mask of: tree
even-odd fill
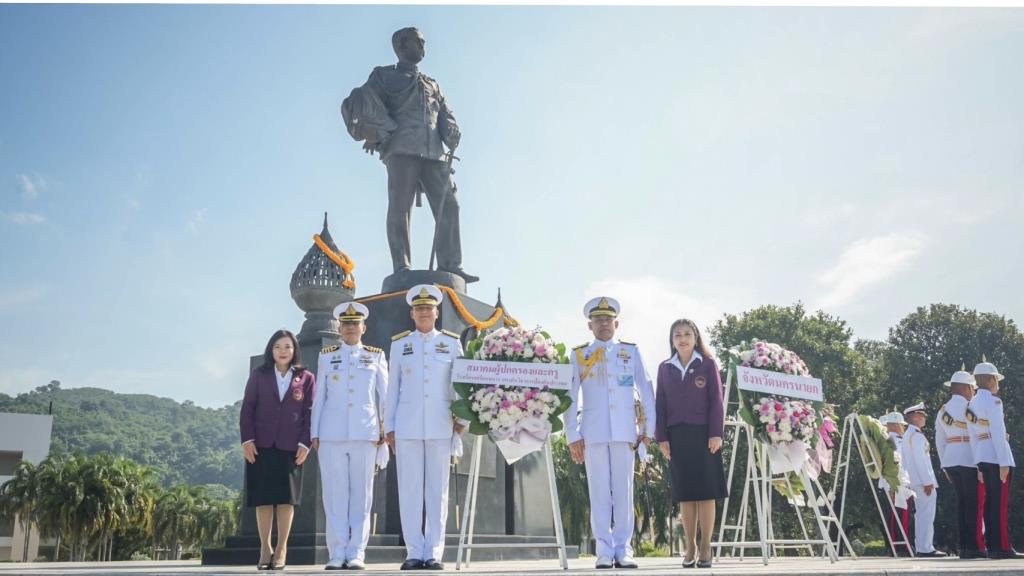
[[[28,461],[22,460],[18,465],[12,478],[0,486],[0,516],[15,517],[24,535],[24,544],[22,552],[22,562],[28,562],[29,537],[30,531],[35,520],[39,502],[37,467]]]
[[[196,501],[197,491],[183,485],[178,485],[164,491],[157,496],[154,511],[154,541],[170,548],[173,559],[180,559],[183,548],[192,544],[197,534],[198,524]]]

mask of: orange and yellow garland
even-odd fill
[[[322,240],[319,234],[315,234],[313,238],[315,245],[333,262],[341,268],[346,278],[342,281],[342,286],[349,289],[355,289],[354,279],[352,274],[355,264],[345,253],[340,251],[336,253]]]
[[[511,327],[519,326],[519,322],[513,318],[505,314],[503,308],[497,307],[491,317],[486,320],[481,321],[474,317],[466,308],[459,298],[458,293],[448,286],[436,285],[439,289],[444,291],[459,315],[466,323],[480,331],[486,330],[494,326],[498,320],[503,318],[503,325]],[[403,290],[362,298],[355,300],[361,303],[366,303],[403,295],[407,292]]]

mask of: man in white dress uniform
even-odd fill
[[[362,344],[361,339],[369,312],[364,305],[348,301],[335,308],[334,313],[341,326],[342,344],[325,347],[320,353],[317,374],[318,381],[312,409],[311,434],[313,446],[318,452],[322,482],[322,494],[327,527],[326,534],[330,560],[326,566],[328,570],[347,569],[360,570],[365,568],[365,551],[370,530],[370,515],[376,459],[379,445],[383,442],[381,425],[388,384],[388,369],[383,350]]]
[[[915,530],[915,555],[919,557],[943,557],[947,554],[935,549],[933,544],[934,524],[937,496],[937,484],[930,456],[930,444],[922,431],[927,419],[924,403],[920,403],[903,410],[909,424],[903,440],[901,451],[902,462],[908,473],[916,507],[914,524]]]
[[[591,511],[591,528],[596,541],[596,569],[636,568],[631,543],[635,522],[633,502],[634,450],[642,443],[650,442],[655,430],[655,399],[653,387],[636,344],[614,339],[620,307],[618,301],[608,297],[598,297],[589,301],[583,309],[595,341],[576,347],[570,356],[573,372],[570,394],[572,404],[564,416],[565,428],[573,461],[586,465]],[[639,430],[635,399],[638,394],[646,418],[644,428]]]
[[[458,398],[451,381],[452,361],[464,354],[457,334],[435,330],[439,304],[443,298],[442,292],[434,285],[417,285],[408,291],[406,297],[416,329],[393,336],[389,357],[390,374],[384,426],[387,441],[394,451],[397,459],[400,516],[407,554],[402,570],[444,570],[442,563],[448,505],[449,465],[454,444],[453,433],[461,434],[467,424],[453,419],[450,404]]]

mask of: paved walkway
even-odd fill
[[[844,559],[834,565],[823,559],[797,558],[773,560],[765,567],[756,559],[739,560],[726,558],[718,562],[710,569],[681,569],[679,558],[638,558],[639,570],[594,570],[592,557],[570,560],[568,573],[575,575],[588,574],[610,575],[624,573],[634,576],[684,573],[691,576],[728,575],[733,576],[779,574],[787,576],[826,576],[832,574],[851,576],[861,575],[882,576],[905,574],[909,576],[954,575],[1000,576],[1009,575],[1024,576],[1024,560],[984,560],[863,558],[855,560]],[[186,574],[238,574],[257,573],[254,567],[232,566],[225,567],[203,566],[197,561],[81,563],[0,563],[0,576],[68,574],[84,575],[99,574],[137,575]],[[531,560],[511,562],[473,562],[471,569],[463,568],[458,574],[495,574],[512,573],[536,575],[567,574],[558,568],[557,560]],[[289,573],[324,574],[323,566],[291,566],[285,570]],[[398,573],[398,564],[369,565],[367,573]],[[448,563],[446,572],[455,574],[454,563]]]

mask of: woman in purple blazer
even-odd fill
[[[309,452],[311,412],[315,381],[314,375],[300,365],[300,353],[295,335],[287,330],[277,330],[269,340],[265,348],[263,364],[252,372],[247,383],[240,413],[240,432],[245,461],[246,505],[255,508],[261,548],[258,570],[283,569],[286,563],[287,543],[295,507],[301,500],[302,466]],[[270,534],[276,509],[278,532],[276,551],[271,546]]]
[[[724,419],[722,386],[718,367],[707,348],[695,323],[687,318],[674,321],[670,329],[670,349],[673,356],[659,365],[656,396],[656,438],[664,455],[670,460],[673,500],[679,503],[687,547],[683,567],[711,567],[711,539],[715,521],[715,500],[728,495],[721,453]],[[698,525],[700,530],[700,545],[698,550],[696,544]]]

